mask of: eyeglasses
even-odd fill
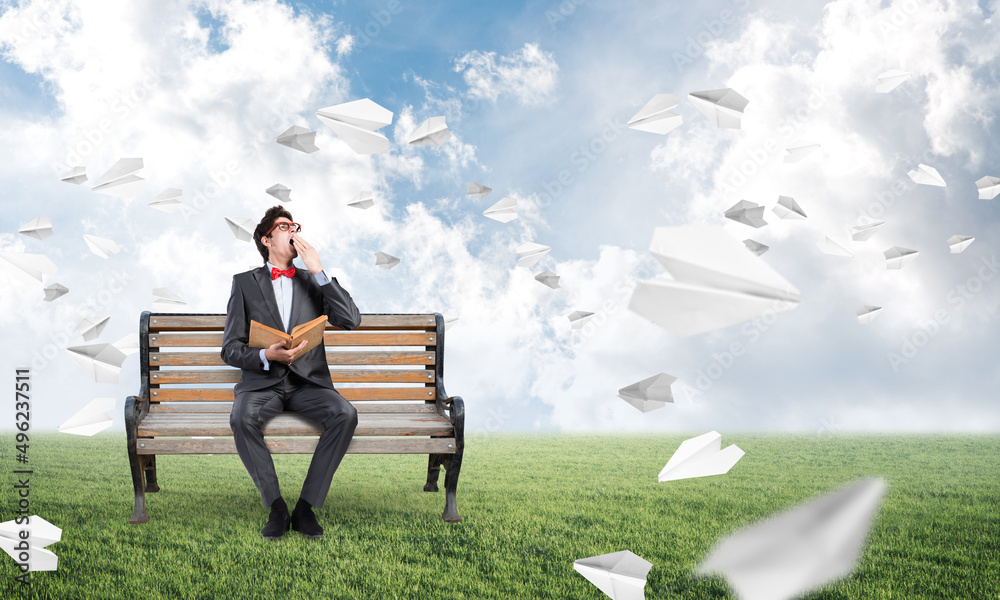
[[[291,222],[276,222],[264,235],[264,237],[268,237],[275,228],[278,228],[280,231],[285,232],[294,227],[293,231],[297,233],[301,231],[301,225],[297,223]]]

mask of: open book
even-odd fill
[[[324,315],[293,328],[290,334],[270,327],[253,320],[251,322],[248,347],[267,348],[283,339],[287,341],[286,348],[291,349],[300,344],[303,340],[307,341],[305,348],[295,357],[297,358],[319,345],[323,340],[324,332],[328,317]]]

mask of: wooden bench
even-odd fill
[[[442,314],[364,314],[357,330],[345,331],[327,324],[324,340],[334,386],[357,409],[359,422],[347,453],[369,454],[429,454],[429,464],[424,492],[436,492],[441,465],[448,469],[445,480],[446,504],[442,516],[445,522],[461,522],[456,505],[456,489],[464,448],[464,403],[461,397],[448,397],[443,386],[444,324]],[[140,317],[140,394],[127,397],[124,411],[130,464],[135,493],[135,505],[130,524],[147,523],[145,492],[157,492],[156,456],[173,454],[236,454],[229,421],[234,395],[232,386],[240,380],[241,371],[222,362],[220,354],[226,314],[144,313]],[[323,427],[292,412],[283,412],[268,423],[263,431],[272,454],[312,454]],[[248,477],[248,494],[253,487]]]

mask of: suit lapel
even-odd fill
[[[280,330],[284,329],[279,309],[277,304],[272,282],[265,266],[258,269],[253,273],[256,280],[265,304],[267,307],[272,317],[272,321],[271,326]]]

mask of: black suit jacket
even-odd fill
[[[271,278],[265,266],[234,275],[222,345],[221,357],[227,364],[242,369],[241,380],[235,387],[235,393],[266,388],[280,381],[290,371],[322,387],[334,389],[323,343],[297,358],[289,365],[270,360],[269,370],[265,371],[259,355],[261,349],[248,347],[250,323],[251,319],[279,330],[284,330]],[[313,275],[306,269],[297,268],[293,279],[293,301],[290,319],[291,328],[325,314],[331,324],[346,330],[356,329],[361,321],[360,314],[349,293],[341,287],[335,278],[322,287],[318,285]]]

